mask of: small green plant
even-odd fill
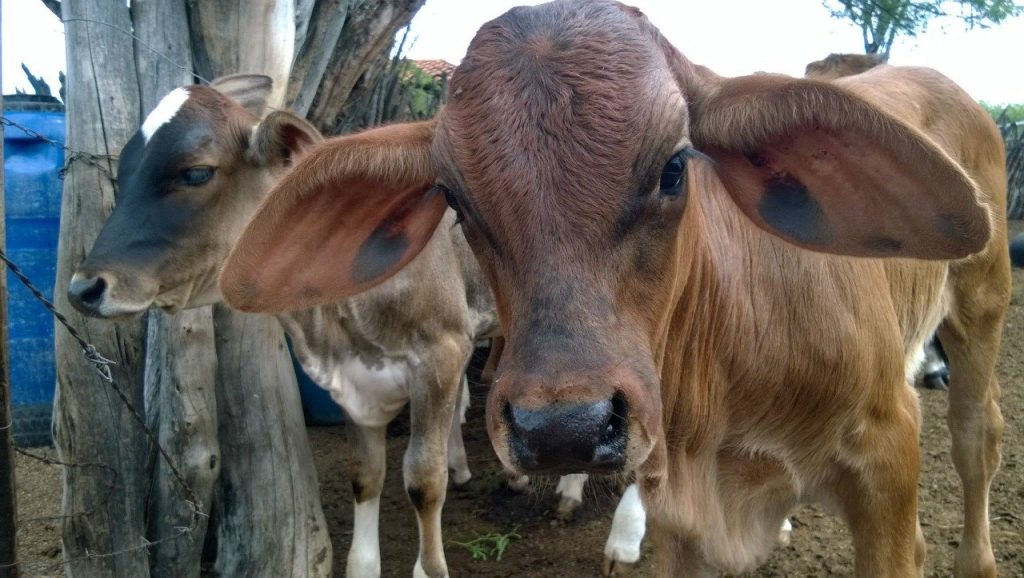
[[[510,532],[503,534],[495,532],[484,534],[475,534],[474,538],[467,541],[450,541],[450,543],[458,546],[468,551],[474,560],[489,560],[492,556],[495,561],[500,561],[506,549],[512,541],[522,539],[521,535],[517,533],[518,527],[514,527]]]

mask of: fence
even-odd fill
[[[1013,122],[1008,117],[1009,109],[1005,109],[997,121],[1006,146],[1008,191],[1007,218],[1012,219],[1024,219],[1024,122]]]

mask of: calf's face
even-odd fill
[[[842,89],[820,82],[765,75],[725,80],[687,61],[636,11],[612,2],[561,2],[514,10],[481,28],[452,80],[449,104],[435,122],[387,127],[328,141],[317,147],[280,181],[243,233],[221,275],[221,289],[230,304],[250,311],[279,311],[335,301],[374,286],[400,270],[428,242],[447,205],[459,214],[461,227],[493,288],[507,342],[487,406],[488,431],[500,459],[512,470],[563,472],[659,469],[651,453],[662,439],[662,359],[687,349],[686,336],[675,325],[713,324],[715,312],[694,302],[681,307],[687,281],[702,237],[729,233],[706,230],[700,204],[711,195],[727,195],[753,223],[801,248],[848,255],[955,259],[982,248],[990,226],[971,180],[927,139]]]
[[[83,263],[76,269],[68,289],[69,300],[80,312],[97,317],[113,317],[137,314],[153,306],[172,312],[219,301],[216,279],[220,269],[238,235],[294,152],[320,138],[309,124],[287,113],[273,113],[261,122],[257,117],[271,88],[269,78],[256,75],[236,75],[217,80],[210,86],[191,86],[175,89],[160,102],[119,155],[117,204]]]

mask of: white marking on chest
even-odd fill
[[[170,121],[178,112],[189,97],[189,91],[183,87],[179,87],[166,95],[146,118],[141,127],[141,131],[147,144],[159,128]]]
[[[369,427],[381,427],[387,425],[402,409],[409,399],[408,385],[411,380],[411,372],[408,362],[392,359],[385,359],[368,366],[356,356],[344,360],[333,368],[331,383],[326,387],[335,401],[344,408],[348,417],[358,424]]]

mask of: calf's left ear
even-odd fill
[[[389,126],[322,142],[303,155],[267,196],[231,252],[220,277],[220,289],[228,305],[244,311],[277,313],[337,302],[378,285],[398,272],[421,251],[430,239],[447,206],[443,195],[434,191],[434,171],[430,156],[433,122]]]
[[[296,160],[297,156],[323,140],[318,130],[305,120],[287,111],[274,111],[269,114],[258,124],[253,132],[247,155],[251,162],[259,166],[288,166]]]
[[[715,171],[740,209],[758,226],[796,245],[819,252],[868,257],[905,257],[942,260],[963,258],[981,250],[989,239],[991,227],[989,210],[980,200],[977,186],[964,170],[928,137],[848,91],[827,83],[766,74],[725,80],[710,95],[692,104],[692,137],[696,146],[715,160]]]

